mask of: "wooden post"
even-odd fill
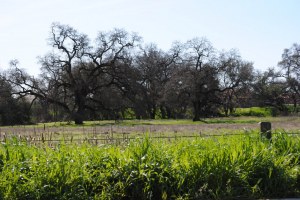
[[[269,122],[260,122],[261,134],[261,136],[266,138],[270,140],[272,136],[271,131],[271,123]]]

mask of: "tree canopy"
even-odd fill
[[[158,116],[162,118],[192,118],[197,121],[204,117],[218,116],[222,113],[226,116],[233,113],[235,107],[245,106],[245,102],[260,105],[268,105],[284,110],[284,103],[288,103],[291,98],[296,109],[299,100],[300,58],[300,48],[298,44],[294,44],[291,48],[285,49],[279,64],[281,71],[271,69],[264,72],[255,72],[252,62],[243,60],[238,50],[220,51],[214,48],[210,41],[205,38],[196,37],[183,43],[175,41],[169,51],[164,51],[154,44],[143,44],[141,36],[118,28],[107,32],[99,32],[94,42],[84,34],[67,25],[55,23],[51,27],[49,42],[52,52],[39,57],[39,62],[41,66],[41,74],[37,77],[33,77],[20,68],[17,61],[12,61],[10,70],[1,75],[1,94],[0,104],[11,111],[13,109],[5,106],[7,101],[11,101],[25,109],[24,105],[27,103],[29,108],[39,107],[45,114],[44,120],[57,120],[57,118],[74,120],[76,124],[82,124],[85,119],[117,119],[131,113],[137,118],[149,118],[153,119]],[[7,118],[2,114],[1,121],[14,121],[12,116]],[[55,113],[56,117],[51,117],[49,113]],[[8,112],[2,109],[0,114]]]

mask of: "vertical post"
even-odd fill
[[[269,122],[260,122],[261,134],[261,136],[266,138],[270,140],[272,136],[271,131],[271,123]]]
[[[111,138],[113,141],[113,127],[111,123],[111,131],[110,129],[111,134]]]

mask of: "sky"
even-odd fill
[[[144,43],[154,43],[163,50],[169,50],[174,41],[184,42],[195,37],[206,37],[216,49],[223,50],[238,49],[243,59],[254,63],[255,69],[262,70],[272,67],[276,67],[281,58],[283,50],[291,47],[293,43],[300,43],[300,1],[296,0],[0,0],[0,70],[8,69],[10,60],[15,59],[19,60],[19,66],[26,69],[29,74],[38,75],[40,66],[37,57],[46,54],[52,50],[47,41],[50,35],[50,27],[53,22],[69,25],[82,33],[86,33],[92,42],[99,31],[109,31],[115,28],[122,28],[129,32],[136,32],[143,37]]]

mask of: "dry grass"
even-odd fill
[[[0,127],[0,140],[13,136],[29,141],[44,140],[44,141],[51,140],[79,140],[98,139],[103,141],[118,138],[123,139],[141,137],[147,133],[150,137],[162,137],[199,136],[222,134],[246,133],[259,130],[259,121],[271,121],[273,130],[282,130],[295,133],[300,133],[300,117],[281,117],[271,118],[237,117],[235,118],[224,118],[210,119],[203,122],[194,122],[186,120],[144,120],[140,121],[136,120],[130,121],[126,121],[119,123],[115,123],[112,121],[88,122],[83,126],[67,125],[63,123],[52,123],[33,126]]]

